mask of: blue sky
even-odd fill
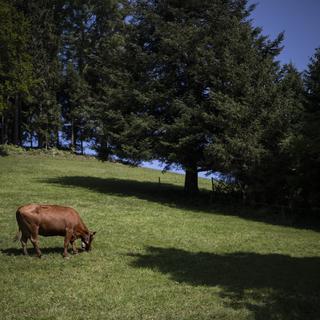
[[[315,48],[320,47],[320,0],[256,0],[249,0],[249,4],[258,4],[251,16],[254,26],[258,26],[263,28],[263,35],[269,35],[273,40],[280,32],[285,31],[284,48],[278,59],[283,63],[287,63],[291,62],[301,71],[306,70],[310,57],[315,53]]]

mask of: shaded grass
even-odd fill
[[[114,178],[107,177],[107,178],[88,176],[63,176],[63,177],[43,179],[38,181],[46,184],[48,183],[68,187],[84,188],[91,191],[109,195],[113,195],[126,198],[133,197],[151,202],[159,203],[170,207],[193,211],[216,214],[218,212],[224,215],[238,216],[242,218],[272,224],[314,230],[319,231],[320,228],[319,219],[310,219],[305,215],[297,215],[291,214],[285,215],[274,212],[270,209],[254,209],[242,206],[237,200],[232,203],[232,198],[226,203],[214,202],[216,195],[209,190],[208,180],[202,180],[202,189],[199,195],[192,197],[186,197],[181,184],[162,183],[151,181],[144,181]]]
[[[162,175],[156,171],[78,158],[68,159],[54,159],[42,156],[9,156],[0,159],[0,225],[1,229],[0,246],[1,319],[238,319],[318,319],[320,312],[319,284],[320,234],[314,231],[267,223],[268,219],[260,220],[239,214],[235,209],[228,212],[213,209],[206,200],[184,199],[181,194],[183,177],[175,174]],[[19,245],[12,243],[12,236],[16,233],[15,211],[19,205],[30,202],[55,203],[72,206],[77,209],[90,229],[97,230],[97,237],[93,245],[93,251],[73,256],[67,261],[61,257],[63,242],[61,237],[41,238],[40,246],[44,254],[42,259],[20,256]],[[210,181],[200,179],[201,189],[210,190]],[[159,174],[162,182],[161,186],[157,185]]]
[[[256,319],[266,319],[268,315],[276,315],[282,319],[309,319],[317,314],[320,295],[320,280],[319,274],[320,257],[295,257],[279,254],[260,254],[252,252],[237,252],[225,254],[219,254],[203,252],[194,252],[173,248],[148,247],[145,254],[128,254],[135,258],[131,265],[138,268],[150,268],[154,271],[169,275],[170,279],[179,283],[185,283],[195,286],[219,287],[224,289],[220,292],[221,297],[235,309],[245,307],[254,312]]]

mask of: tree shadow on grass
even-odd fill
[[[226,306],[236,309],[246,308],[254,314],[255,318],[260,320],[265,319],[284,319],[288,320],[297,319],[319,319],[320,309],[320,257],[293,257],[277,254],[260,254],[249,252],[239,252],[227,254],[219,254],[200,252],[195,253],[179,249],[171,248],[147,247],[146,254],[138,254],[130,253],[129,256],[133,258],[131,265],[136,268],[147,268],[167,275],[176,282],[197,286],[219,287],[219,294]]]
[[[157,203],[175,208],[180,208],[185,210],[200,211],[209,211],[208,202],[209,197],[208,192],[203,192],[195,197],[186,197],[183,188],[179,186],[171,184],[142,181],[108,178],[104,178],[85,176],[66,176],[64,177],[49,179],[42,182],[57,184],[65,186],[85,188],[86,189],[103,194],[112,195],[120,197],[132,197]]]
[[[242,206],[237,202],[225,204],[211,202],[210,192],[207,190],[203,190],[196,196],[191,197],[186,196],[182,187],[177,185],[144,181],[129,180],[109,178],[104,178],[88,176],[66,176],[42,180],[40,182],[56,184],[69,187],[79,187],[103,194],[114,195],[121,197],[134,197],[168,206],[185,210],[189,210],[208,213],[217,213],[226,215],[237,216],[250,220],[268,223],[274,225],[278,225],[309,229],[317,231],[320,229],[318,221],[307,221],[304,216],[299,217],[288,216],[284,217],[278,214],[272,214],[271,209],[267,214],[256,209],[250,209]]]

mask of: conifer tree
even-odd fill
[[[67,126],[64,127],[64,133],[66,138],[71,141],[70,145],[72,149],[77,150],[78,145],[81,153],[83,153],[83,142],[87,139],[90,132],[90,104],[91,90],[86,78],[89,57],[92,53],[93,45],[92,31],[96,23],[95,8],[99,1],[84,1],[72,0],[64,5],[65,17],[63,24],[62,46],[61,57],[65,72],[64,87],[62,91],[63,116]]]
[[[59,0],[49,1],[42,0],[40,1],[28,1],[14,0],[17,9],[29,18],[30,23],[31,33],[27,51],[32,57],[32,63],[33,73],[36,80],[32,88],[30,96],[23,113],[23,130],[26,135],[25,139],[31,141],[35,138],[38,142],[38,147],[51,147],[59,144],[59,136],[58,132],[61,127],[61,107],[58,100],[58,95],[61,82],[61,66],[58,55],[60,51],[62,28],[62,22],[64,17],[63,2]]]
[[[278,68],[274,58],[280,51],[280,44],[284,35],[280,34],[273,42],[261,35],[261,29],[253,28],[248,18],[254,7],[247,7],[247,1],[173,1],[132,1],[133,11],[130,17],[130,23],[135,33],[133,44],[135,61],[144,75],[136,85],[139,96],[144,105],[141,113],[154,124],[151,147],[153,157],[161,160],[169,167],[173,165],[183,168],[186,172],[185,189],[187,193],[198,192],[198,183],[197,179],[199,171],[219,171],[237,177],[240,181],[249,176],[249,171],[261,158],[265,151],[262,141],[264,132],[263,127],[267,114],[273,112],[275,102],[277,98],[275,84]]]
[[[79,150],[82,155],[84,152],[84,141],[89,140],[91,136],[92,125],[90,128],[90,119],[93,112],[90,108],[91,100],[91,94],[89,85],[79,74],[74,68],[73,64],[68,64],[67,67],[65,78],[63,85],[63,93],[62,95],[64,99],[63,107],[64,131],[67,139],[69,138],[71,142],[71,146],[75,151]]]
[[[89,58],[89,63],[86,75],[92,89],[93,99],[94,121],[96,125],[94,132],[96,140],[96,148],[100,158],[107,159],[112,155],[136,165],[143,159],[150,159],[151,127],[149,115],[144,112],[145,102],[143,95],[136,88],[138,83],[147,77],[140,69],[139,63],[137,63],[134,39],[136,35],[130,24],[125,21],[130,14],[125,1],[98,2],[95,11],[95,22],[92,29],[92,39],[94,47]]]
[[[22,108],[23,104],[29,95],[29,91],[33,83],[32,64],[31,56],[27,50],[27,46],[30,39],[30,24],[27,18],[12,5],[7,1],[1,0],[0,5],[0,98],[1,128],[1,143],[13,143],[17,145],[21,145],[21,138],[22,132],[21,128],[22,116]]]
[[[303,113],[304,93],[304,88],[301,75],[293,65],[284,65],[280,72],[278,81],[274,83],[275,93],[275,97],[274,102],[265,117],[265,124],[263,125],[261,142],[264,149],[264,153],[259,162],[251,168],[250,173],[248,177],[251,194],[251,200],[265,204],[274,204],[292,206],[297,196],[298,172],[299,163],[296,152],[296,145],[298,140],[301,139],[301,133]]]
[[[320,192],[319,194],[320,186],[319,180],[318,178],[320,174],[320,48],[317,48],[314,55],[311,59],[304,77],[306,96],[305,112],[304,125],[302,130],[303,138],[299,150],[298,148],[300,163],[301,163],[300,172],[301,177],[300,184],[302,187],[302,195],[305,205],[313,207],[320,207]]]

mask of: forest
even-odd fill
[[[320,48],[316,48],[306,70],[300,73],[293,64],[282,65],[277,58],[282,49],[284,34],[280,33],[274,40],[265,36],[262,29],[253,26],[251,14],[256,7],[245,0],[205,0],[201,1],[157,0],[28,0],[0,0],[0,143],[32,148],[54,148],[69,149],[73,152],[83,153],[85,144],[90,142],[101,160],[108,160],[114,157],[132,165],[156,159],[165,164],[167,169],[174,166],[185,170],[184,190],[189,196],[198,193],[198,172],[219,172],[224,179],[236,187],[244,203],[286,206],[294,210],[305,209],[320,212]]]

